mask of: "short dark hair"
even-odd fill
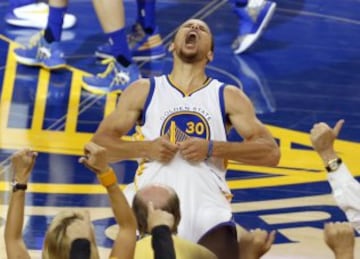
[[[134,196],[134,198],[132,204],[132,208],[134,212],[137,221],[138,229],[141,238],[142,237],[148,232],[147,218],[148,216],[148,208],[146,203],[138,193]],[[177,228],[180,221],[181,216],[180,209],[180,202],[178,197],[176,193],[174,191],[173,195],[170,196],[165,205],[160,208],[156,208],[156,209],[160,209],[165,211],[173,215],[174,217],[174,226],[172,230],[172,232],[176,234],[177,232]]]

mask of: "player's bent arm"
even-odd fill
[[[116,110],[107,116],[100,124],[92,139],[93,142],[107,149],[109,162],[114,162],[125,159],[129,159],[141,157],[147,157],[148,151],[150,145],[150,141],[125,141],[120,138],[125,135],[126,135],[139,119],[148,95],[150,87],[150,81],[146,79],[141,79],[136,81],[125,90],[121,95]]]
[[[238,88],[234,86],[227,86],[224,92],[225,104],[225,108],[231,124],[237,132],[245,140],[242,142],[214,142],[213,151],[212,155],[216,157],[220,157],[241,162],[246,164],[268,166],[275,166],[278,164],[280,157],[280,153],[279,148],[269,130],[257,119],[253,105],[247,96]]]

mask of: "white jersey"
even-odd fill
[[[352,175],[346,165],[343,162],[338,169],[334,172],[328,173],[327,175],[329,183],[332,189],[333,196],[337,204],[345,213],[348,219],[352,224],[358,233],[360,233],[360,184]]]
[[[134,191],[150,183],[162,183],[173,187],[179,196],[181,207],[181,221],[178,229],[180,237],[196,242],[210,229],[221,223],[229,222],[232,217],[230,202],[228,198],[231,194],[225,179],[225,160],[212,158],[198,163],[191,163],[183,159],[179,153],[169,163],[165,164],[155,161],[149,161],[141,163],[135,177],[133,189],[128,187],[125,191],[127,195],[131,200]],[[225,109],[223,93],[225,85],[217,80],[209,79],[201,88],[187,96],[169,80],[168,76],[160,76],[150,80],[151,84],[149,95],[146,102],[143,114],[141,130],[142,137],[146,140],[152,140],[169,133],[171,127],[175,126],[176,135],[176,141],[180,141],[188,137],[197,137],[209,140],[226,141],[225,114]]]

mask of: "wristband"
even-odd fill
[[[328,173],[329,172],[333,172],[337,170],[341,164],[342,162],[341,158],[335,158],[337,159],[333,159],[328,162],[326,167],[325,167]]]
[[[12,191],[15,192],[19,190],[26,191],[27,189],[27,184],[21,184],[15,181],[13,181],[12,184]]]
[[[97,177],[99,181],[104,187],[108,187],[112,185],[117,183],[117,179],[116,175],[113,170],[113,169],[109,167],[110,168],[106,171],[102,173],[97,174]]]
[[[211,157],[213,153],[213,142],[211,139],[208,144],[208,149],[206,159],[207,157],[207,159]]]

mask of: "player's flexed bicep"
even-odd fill
[[[231,125],[242,137],[245,141],[257,137],[266,131],[264,126],[256,117],[255,111],[253,106],[251,102],[247,96],[243,92],[243,91],[233,86],[227,86],[224,91],[225,97],[225,105],[226,113],[230,121]]]
[[[230,159],[250,164],[273,166],[278,163],[280,156],[279,149],[269,130],[260,122],[256,116],[254,108],[248,97],[238,88],[234,86],[226,86],[224,93],[225,105],[226,113],[232,125],[240,136],[245,140],[241,143],[230,143],[226,146],[218,145],[214,146],[214,155],[218,155],[224,158]]]
[[[118,132],[119,135],[125,135],[136,123],[139,120],[144,108],[146,100],[148,96],[150,88],[150,81],[147,79],[141,79],[130,85],[121,95],[117,107],[115,111],[115,118],[112,118],[116,124],[114,130]]]
[[[141,145],[130,147],[126,141],[122,141],[120,138],[124,135],[135,125],[139,118],[143,109],[147,97],[149,92],[150,84],[149,80],[141,79],[132,84],[122,93],[117,106],[115,110],[102,121],[94,135],[92,141],[108,149],[110,161],[116,161],[124,159],[140,157],[144,151],[144,147]]]

